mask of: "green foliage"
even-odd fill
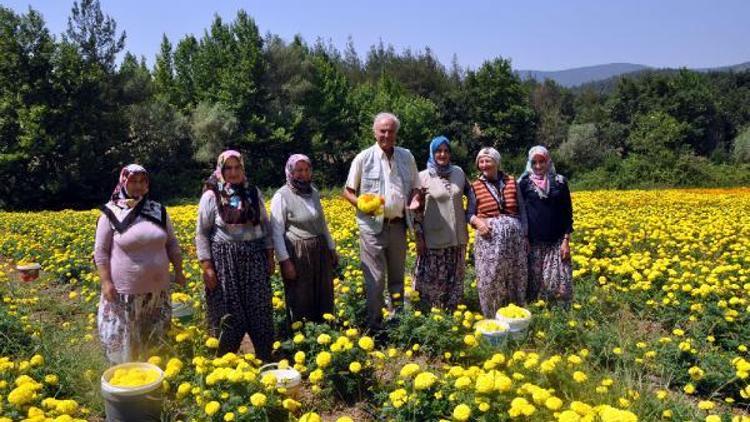
[[[750,164],[750,126],[741,132],[733,141],[733,157],[736,162],[741,163]]]
[[[105,200],[122,165],[132,162],[144,164],[154,174],[152,190],[163,200],[194,196],[220,150],[229,147],[242,151],[251,165],[253,182],[264,188],[276,187],[283,178],[283,164],[291,153],[302,152],[314,158],[316,184],[321,187],[340,186],[356,153],[373,143],[372,118],[380,111],[391,111],[401,118],[400,145],[411,150],[421,168],[428,155],[427,141],[440,134],[452,140],[453,161],[472,174],[474,154],[485,144],[500,148],[510,172],[520,171],[528,148],[537,143],[551,148],[559,170],[577,186],[591,187],[676,186],[740,184],[748,178],[746,166],[726,167],[727,162],[748,163],[750,112],[750,71],[703,74],[686,70],[645,72],[611,81],[612,88],[565,89],[552,82],[520,81],[506,58],[491,59],[475,70],[464,70],[455,59],[447,70],[430,49],[400,51],[382,42],[371,47],[363,61],[350,41],[343,52],[319,40],[310,46],[299,35],[288,42],[270,33],[263,39],[253,18],[241,9],[230,22],[216,15],[202,34],[172,41],[164,35],[152,70],[143,59],[127,53],[116,67],[117,56],[125,49],[125,35],[102,9],[98,0],[82,0],[73,4],[66,33],[57,40],[50,34],[40,14],[32,9],[20,14],[0,5],[0,179],[0,207],[23,209],[89,207]]]

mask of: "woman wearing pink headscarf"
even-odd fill
[[[270,361],[274,338],[272,296],[270,277],[275,267],[270,225],[260,190],[247,181],[242,154],[233,150],[226,150],[218,157],[216,169],[206,182],[199,205],[196,232],[196,251],[202,268],[205,285],[209,327],[211,334],[219,338],[218,355],[237,351],[246,333],[250,336],[257,357],[265,361]]]
[[[171,261],[174,268],[176,282],[184,286],[185,280],[182,270],[182,259],[179,245],[165,207],[147,197],[149,185],[148,173],[141,165],[131,164],[121,170],[119,181],[109,201],[101,209],[102,213],[97,224],[94,252],[94,259],[101,282],[102,292],[98,312],[98,331],[108,362],[115,364],[147,358],[159,345],[169,326],[171,315],[169,299],[170,284],[169,267]]]
[[[524,199],[529,229],[530,252],[529,257],[529,281],[527,296],[530,301],[539,298],[552,301],[560,301],[566,305],[572,298],[572,271],[569,242],[573,227],[572,201],[566,179],[557,173],[548,150],[542,146],[535,146],[529,151],[526,169],[518,181],[520,191]]]
[[[285,167],[286,184],[275,193],[271,201],[271,218],[275,251],[279,262],[284,283],[288,318],[290,322],[307,320],[321,322],[325,313],[333,313],[334,298],[333,291],[333,270],[338,262],[335,245],[327,226],[318,191],[311,183],[312,173],[312,162],[306,155],[294,154],[288,160]]]

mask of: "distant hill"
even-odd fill
[[[671,69],[659,69],[645,65],[628,63],[611,63],[601,65],[589,66],[557,71],[516,70],[517,74],[524,80],[533,78],[539,81],[550,79],[565,87],[573,87],[594,82],[615,79],[625,74],[640,72],[651,70],[673,70]],[[709,68],[691,69],[699,72],[728,71],[741,71],[750,69],[750,62],[745,62],[737,65]]]

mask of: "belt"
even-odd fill
[[[402,217],[395,217],[393,218],[384,218],[384,224],[403,224],[404,220],[404,218]]]

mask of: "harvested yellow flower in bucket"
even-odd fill
[[[383,213],[383,207],[385,202],[384,198],[378,195],[366,193],[359,196],[357,200],[357,208],[361,211],[365,213],[379,215]]]
[[[524,308],[518,306],[514,304],[509,304],[508,306],[501,308],[497,311],[497,315],[503,316],[503,317],[512,319],[519,318],[526,318],[530,316],[530,312]]]
[[[117,387],[132,388],[139,387],[150,384],[158,380],[160,376],[159,372],[153,369],[137,368],[124,369],[122,368],[116,370],[108,382],[112,385]]]
[[[501,332],[507,331],[508,327],[504,324],[496,320],[492,319],[485,319],[477,322],[474,327],[477,331],[484,333]]]

